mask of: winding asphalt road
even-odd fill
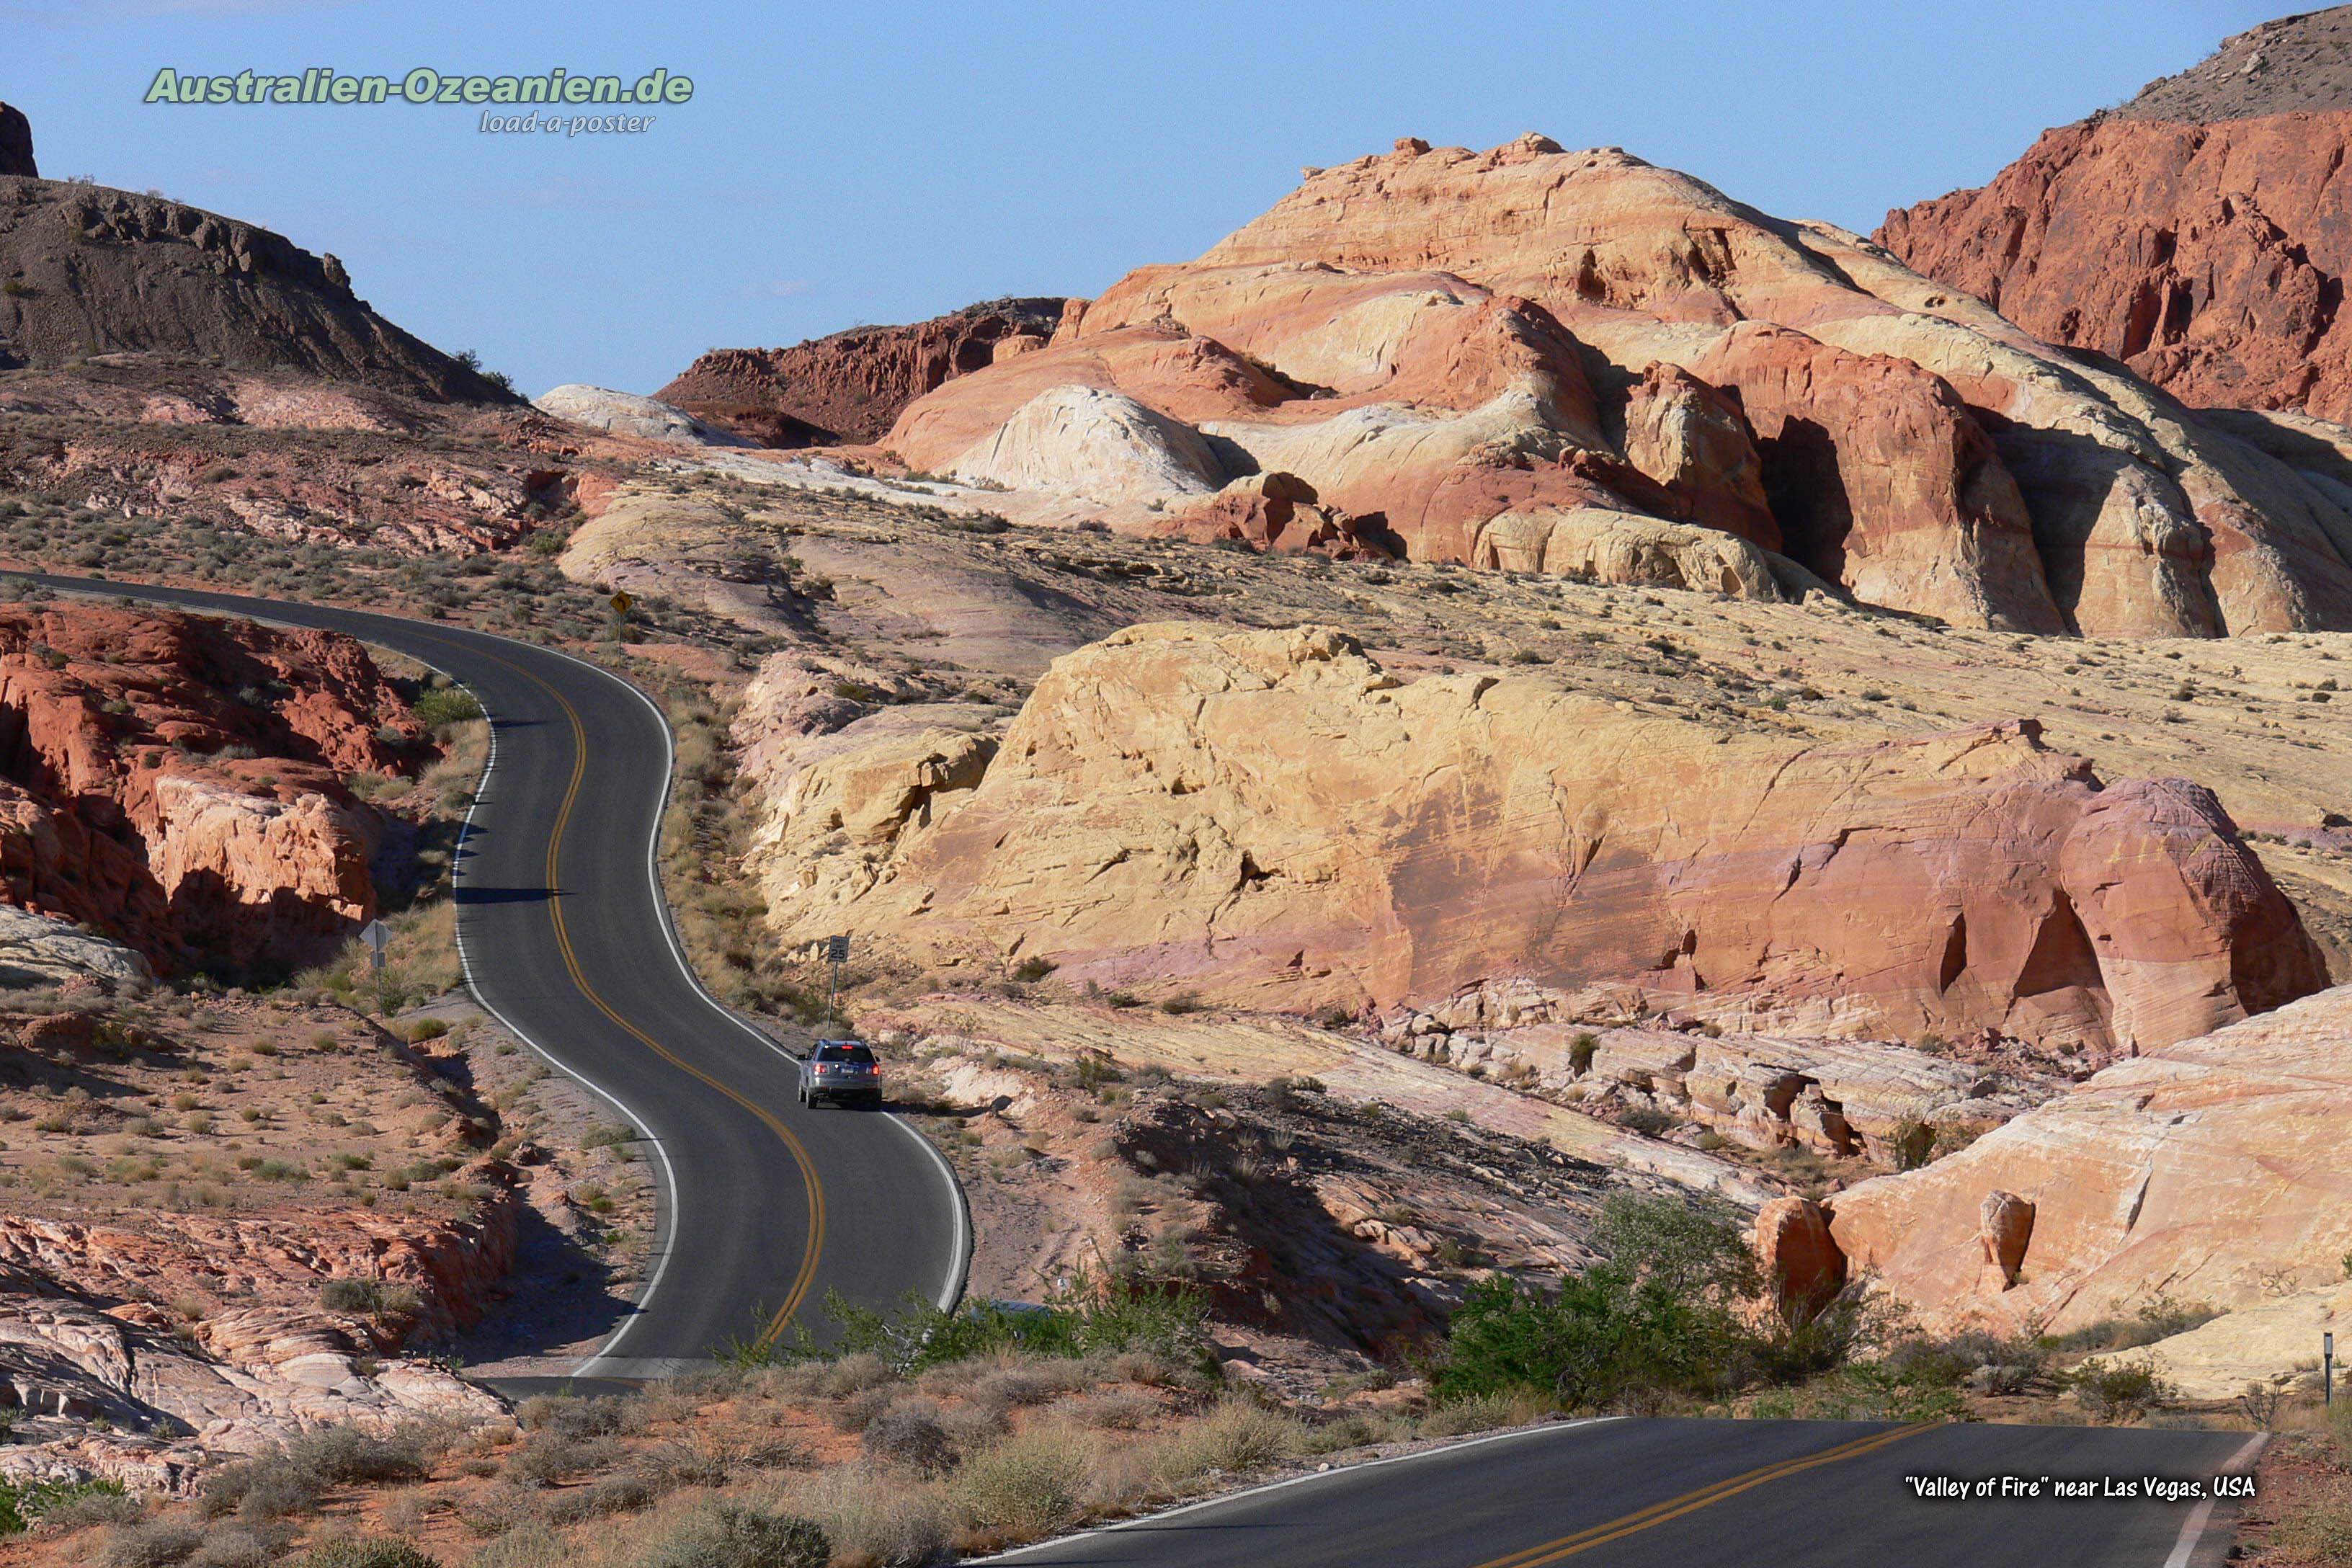
[[[637,1379],[672,1374],[733,1343],[769,1342],[797,1318],[821,1337],[828,1327],[818,1310],[830,1291],[867,1306],[896,1306],[910,1292],[947,1307],[960,1296],[970,1253],[970,1226],[951,1171],[919,1133],[894,1117],[800,1108],[794,1063],[780,1046],[714,1001],[693,978],[671,928],[654,870],[654,847],[672,773],[669,728],[647,697],[611,674],[563,654],[468,629],[362,612],[137,584],[11,572],[50,587],[337,631],[383,646],[444,671],[475,691],[491,721],[492,758],[461,845],[456,879],[459,942],[469,985],[482,1005],[540,1052],[597,1091],[642,1135],[662,1193],[652,1269],[635,1309],[575,1373],[582,1378]]]
[[[1608,1419],[1538,1427],[1392,1460],[1333,1470],[983,1561],[1055,1568],[1544,1568],[1573,1560],[1578,1568],[1692,1568],[1696,1563],[1780,1568],[2212,1568],[2227,1552],[2235,1503],[2213,1500],[2216,1476],[2250,1466],[2260,1440],[2242,1432],[1954,1425],[1908,1427],[1861,1423]],[[2150,1476],[2200,1483],[2202,1498],[2057,1497],[2058,1479],[2138,1485]],[[1911,1477],[1973,1483],[2007,1476],[2042,1483],[2039,1496],[1928,1500],[1915,1494]]]

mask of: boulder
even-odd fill
[[[598,430],[646,439],[697,446],[744,447],[753,443],[731,431],[715,429],[679,407],[654,399],[582,384],[567,384],[551,389],[533,401],[542,413]]]
[[[4,102],[0,102],[0,176],[38,178],[38,171],[35,161],[33,142],[28,121],[21,111]]]
[[[1763,466],[1752,430],[1738,397],[1672,363],[1652,363],[1627,399],[1624,451],[1631,464],[1683,500],[1684,521],[1734,535],[1767,550],[1780,551],[1783,542],[1765,489]]]
[[[1987,1194],[1979,1207],[1978,1235],[1989,1286],[2000,1291],[2016,1286],[2032,1239],[2036,1206],[2013,1193],[1996,1190]]]
[[[1212,494],[1224,482],[1222,468],[1200,433],[1121,394],[1080,384],[1066,384],[1041,391],[984,440],[960,455],[948,466],[951,476],[965,482],[1074,495],[1108,506],[1155,503]]]
[[[1490,519],[1480,528],[1472,559],[1476,565],[1569,576],[1597,583],[1684,589],[1768,602],[1801,600],[1806,584],[1826,588],[1802,568],[1732,533],[1601,507],[1580,507],[1570,510],[1511,510]]]
[[[413,772],[425,731],[359,643],[338,635],[155,611],[74,605],[0,606],[0,737],[9,762],[0,780],[0,900],[47,922],[68,920],[135,949],[162,970],[208,963],[289,965],[315,962],[376,911],[371,864],[381,836],[380,818],[344,782],[348,773]],[[10,934],[109,973],[122,966],[103,952],[17,921]]]
[[[1768,1202],[1758,1211],[1753,1228],[1753,1244],[1759,1266],[1773,1305],[1785,1322],[1794,1326],[1807,1321],[1843,1289],[1847,1275],[1846,1260],[1832,1235],[1826,1211],[1814,1200],[1798,1196],[1781,1196]]]

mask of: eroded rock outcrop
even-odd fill
[[[654,395],[712,425],[764,446],[786,447],[878,439],[909,402],[950,380],[1043,344],[1058,323],[1065,301],[1059,298],[995,300],[912,325],[856,328],[782,349],[713,349]]]
[[[751,444],[743,437],[728,431],[715,429],[684,410],[660,401],[583,384],[567,384],[553,388],[533,400],[533,405],[542,413],[591,428],[645,439],[696,446],[740,446]]]
[[[2352,1099],[2352,988],[2339,987],[2192,1039],[2160,1046],[2120,1063],[1922,1171],[1863,1183],[1837,1195],[1832,1230],[1845,1257],[1908,1304],[1930,1328],[1978,1323],[2061,1331],[2107,1317],[2128,1317],[2158,1295],[2240,1313],[2275,1312],[2277,1304],[2342,1288],[2342,1257],[2352,1245],[2352,1194],[2340,1152]],[[2245,1376],[2213,1395],[2234,1394]]]
[[[1050,960],[1063,979],[1304,1012],[1441,996],[1486,975],[1517,974],[1556,986],[1619,978],[1683,994],[1740,1027],[1900,1036],[1983,1027],[2099,1050],[2168,1044],[2318,988],[2325,972],[2297,918],[2206,790],[2173,780],[2102,784],[2085,759],[2050,752],[2030,721],[1853,747],[1734,736],[1677,717],[1597,700],[1547,677],[1467,673],[1401,683],[1338,631],[1233,632],[1195,624],[1135,626],[1055,662],[1000,740],[908,728],[807,766],[786,795],[771,795],[760,858],[773,918],[788,941],[856,929],[927,965]]]
[[[2352,23],[2341,8],[2275,21],[2230,39],[2201,67],[2151,85],[2122,110],[2049,131],[1988,184],[1889,213],[1877,239],[1911,266],[1984,300],[2042,338],[2108,354],[2190,404],[2298,409],[2340,423],[2352,419],[2352,326],[2339,317],[2344,275],[2352,263],[2352,221],[2334,188],[2352,138]]]
[[[0,176],[38,178],[38,171],[35,161],[33,142],[28,121],[22,111],[0,101]]]
[[[37,914],[77,921],[126,942],[165,968],[213,962],[284,965],[310,960],[375,912],[370,866],[381,822],[344,783],[349,773],[411,771],[430,749],[426,734],[357,642],[332,634],[79,604],[68,607],[0,606],[0,899]]]
[[[1028,464],[1045,490],[1090,500],[1105,521],[1142,531],[1191,491],[1260,472],[1294,475],[1327,505],[1386,531],[1412,560],[1496,561],[1496,520],[1552,513],[1617,512],[1709,530],[1775,554],[1861,598],[1972,626],[2109,635],[2191,635],[2352,626],[2352,513],[2347,499],[2263,447],[2208,428],[2129,374],[2058,354],[1977,300],[1906,268],[1884,249],[1826,226],[1781,222],[1612,148],[1571,153],[1533,135],[1483,153],[1402,142],[1394,153],[1310,173],[1301,188],[1192,263],[1142,268],[1067,314],[1050,343],[950,382],[908,405],[882,444],[914,468],[1025,488],[992,459],[996,437],[1058,389],[1117,397],[1199,431],[1217,469],[1147,495],[1111,474],[1089,479],[1090,447],[1068,420],[1052,429],[1052,460]]]

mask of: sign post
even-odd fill
[[[828,1019],[838,1025],[836,1006],[838,987],[841,967],[849,957],[849,938],[845,935],[834,935],[827,940],[826,954],[831,965],[831,980],[828,997]]]
[[[2323,1363],[2324,1405],[2332,1407],[2332,1366],[2334,1355],[2334,1337],[2331,1331],[2323,1333]]]
[[[381,1015],[387,1010],[384,985],[385,957],[391,938],[390,932],[380,920],[372,920],[359,934],[369,952],[371,970],[374,979],[378,995],[378,1010]]]

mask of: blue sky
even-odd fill
[[[0,0],[0,97],[30,115],[43,173],[164,194],[278,229],[310,249],[337,253],[376,309],[444,349],[473,348],[530,393],[572,380],[648,393],[707,347],[782,343],[856,323],[914,320],[995,294],[1095,293],[1131,266],[1193,256],[1295,185],[1298,166],[1338,163],[1407,135],[1483,148],[1537,129],[1570,146],[1611,144],[1692,173],[1766,210],[1870,229],[1889,207],[1984,181],[2043,128],[2115,102],[2283,7],[2237,3],[1817,4],[1808,10],[1751,4],[1354,4],[1092,5],[751,5],[320,3],[317,0]],[[646,133],[560,138],[483,135],[475,107],[142,106],[156,69],[200,72],[329,67],[348,74],[572,72],[635,77],[659,65],[697,83],[691,103],[660,107]]]

